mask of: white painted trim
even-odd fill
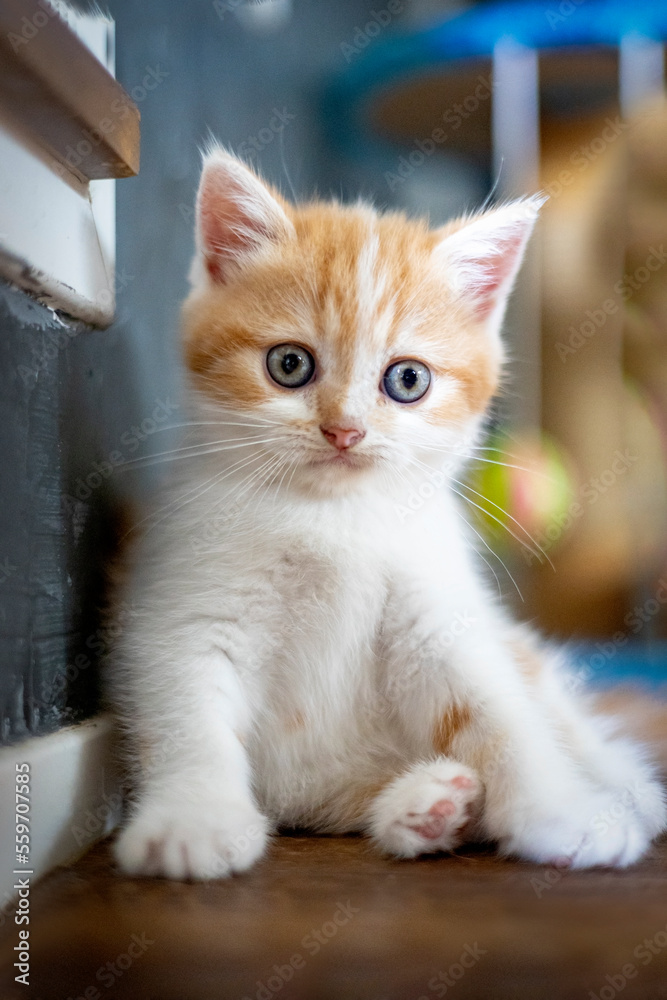
[[[121,781],[114,763],[113,740],[114,726],[110,715],[100,715],[94,719],[43,737],[35,737],[15,745],[0,748],[0,844],[2,848],[0,863],[0,927],[8,918],[13,920],[13,886],[19,876],[12,874],[19,869],[32,870],[31,883],[57,865],[70,862],[82,854],[97,840],[107,835],[119,822],[121,811]],[[30,841],[29,864],[23,865],[16,862],[15,840],[16,836],[15,791],[16,764],[30,764]]]
[[[89,185],[84,186],[73,178],[68,183],[49,167],[46,156],[39,157],[6,128],[0,126],[0,185],[3,191],[0,206],[0,274],[38,297],[51,307],[64,310],[77,318],[96,325],[105,326],[112,322],[115,308],[113,259],[108,259],[109,240],[106,236],[107,257],[103,251],[90,196]],[[114,180],[95,182],[113,187]]]
[[[115,180],[99,180],[84,184],[38,146],[34,136],[26,134],[7,109],[0,123],[0,275],[35,295],[51,307],[63,310],[88,323],[104,327],[113,321],[115,310]],[[81,15],[60,6],[61,13],[67,10],[67,21],[83,42],[113,75],[115,67],[114,23],[105,17]]]

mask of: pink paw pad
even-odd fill
[[[420,764],[401,776],[378,796],[371,831],[376,841],[387,851],[403,858],[454,850],[472,833],[482,808],[483,788],[474,771],[463,764],[444,758]]]
[[[468,777],[463,775],[459,775],[451,779],[449,783],[456,788],[461,789],[468,789],[473,788],[475,783],[472,779]]]
[[[428,811],[429,820],[417,826],[410,826],[418,835],[428,839],[434,840],[439,838],[444,832],[446,825],[445,818],[455,814],[457,810],[454,803],[447,799],[443,799],[434,803]],[[416,814],[408,814],[413,817]]]

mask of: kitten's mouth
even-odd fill
[[[316,467],[322,467],[324,466],[346,468],[358,470],[365,467],[369,464],[368,456],[363,456],[355,454],[349,454],[346,452],[339,452],[334,454],[328,454],[318,458],[313,459],[309,464]]]

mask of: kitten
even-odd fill
[[[295,209],[233,156],[214,148],[205,158],[197,205],[197,254],[183,317],[186,359],[191,378],[192,438],[174,457],[177,468],[160,510],[131,555],[128,581],[118,593],[123,631],[110,672],[112,693],[139,764],[138,801],[116,845],[116,857],[126,873],[205,879],[247,869],[265,852],[270,831],[284,824],[331,832],[364,831],[384,851],[402,858],[455,849],[464,840],[496,841],[502,853],[542,863],[625,866],[638,859],[666,823],[664,795],[639,747],[614,735],[569,694],[558,657],[508,618],[487,590],[453,492],[440,484],[460,471],[498,384],[503,355],[499,334],[503,311],[541,200],[524,199],[436,229],[395,214],[380,215],[366,205],[311,204]],[[421,489],[419,510],[407,500]]]

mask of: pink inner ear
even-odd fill
[[[476,315],[484,319],[497,305],[499,291],[512,277],[517,267],[525,238],[525,232],[521,230],[511,236],[506,237],[490,254],[469,259],[466,268],[470,275],[470,289],[474,300],[473,307]]]
[[[260,239],[269,235],[267,224],[243,210],[242,201],[245,193],[227,174],[223,178],[214,176],[205,179],[200,196],[199,219],[201,239],[206,268],[214,281],[225,283],[227,276],[227,264],[256,247]]]

